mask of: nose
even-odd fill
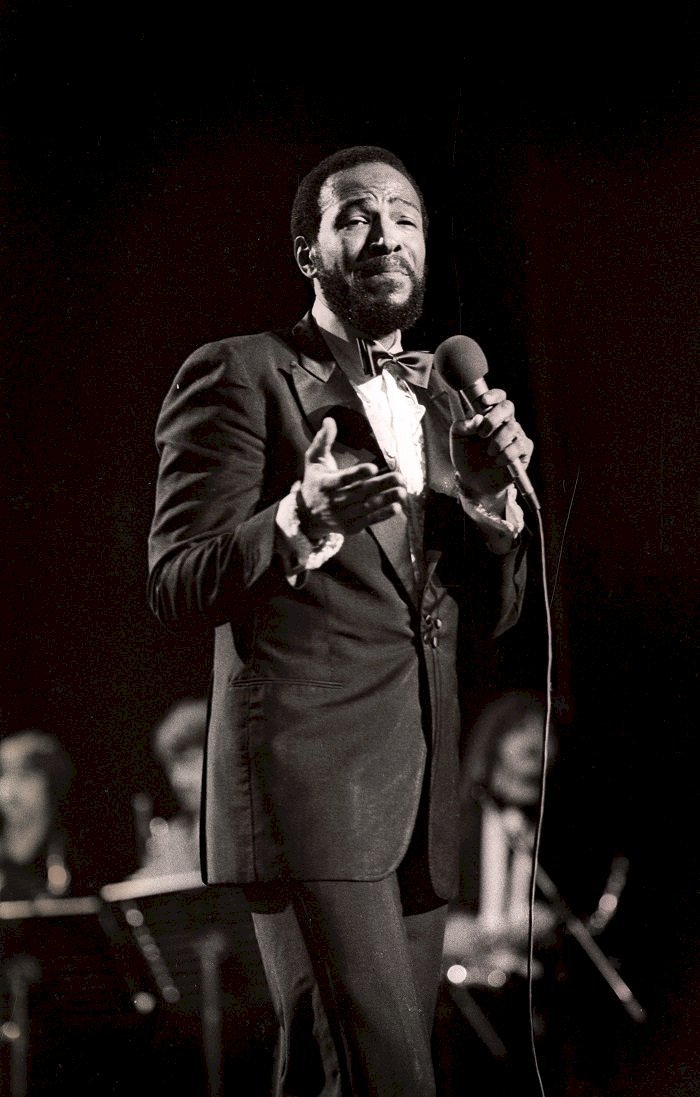
[[[368,245],[374,254],[387,254],[399,250],[401,245],[398,236],[396,223],[388,216],[380,213],[375,216],[372,223],[372,229]]]

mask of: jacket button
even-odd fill
[[[430,642],[431,642],[433,648],[437,648],[439,645],[439,640],[437,636],[433,635]]]
[[[442,620],[439,618],[435,618],[434,623],[434,627],[439,630],[442,626]]]

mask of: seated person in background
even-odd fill
[[[67,753],[54,736],[40,730],[28,729],[9,735],[0,741],[0,900],[31,900],[41,896],[63,897],[70,890],[71,876],[66,865],[66,840],[60,817],[62,804],[73,773],[73,766]]]
[[[542,747],[545,711],[542,699],[533,692],[522,690],[501,693],[482,709],[468,736],[462,761],[460,803],[462,829],[459,896],[449,907],[443,946],[443,982],[440,989],[434,1043],[440,1097],[463,1097],[466,1077],[482,1097],[522,1097],[524,1079],[530,1077],[529,1027],[523,990],[527,974],[528,924],[531,873],[531,850],[540,792]],[[535,944],[554,942],[557,914],[538,897],[534,909]],[[540,976],[543,970],[539,960],[534,960],[533,976]],[[555,745],[551,734],[548,764],[554,759]]]
[[[207,711],[207,700],[189,698],[176,701],[152,730],[152,751],[162,766],[179,809],[171,818],[151,817],[152,800],[143,793],[133,798],[141,844],[141,867],[128,878],[145,884],[145,893],[161,885],[164,890],[176,889],[171,904],[151,913],[150,927],[168,944],[171,969],[183,992],[175,1003],[163,1004],[154,1016],[148,1067],[156,1090],[198,1097],[218,1091],[219,1080],[252,1097],[268,1094],[275,1032],[275,1020],[249,911],[240,888],[208,889],[201,908],[186,898],[177,908],[177,891],[181,888],[188,896],[193,882],[168,878],[201,875],[199,847],[200,804]],[[187,919],[181,925],[179,918],[186,905]],[[174,911],[180,911],[173,926],[170,921]]]
[[[485,707],[472,732],[464,757],[461,800],[463,824],[460,901],[453,905],[448,919],[444,942],[444,956],[466,967],[471,980],[493,987],[514,973],[525,977],[532,848],[540,792],[542,743],[545,717],[544,701],[532,691],[522,690],[503,693]],[[555,916],[549,907],[538,901],[535,906],[535,935],[541,939],[554,926]],[[548,766],[556,754],[555,733],[550,731]]]
[[[153,818],[146,823],[142,852],[142,864],[132,878],[159,877],[180,874],[200,873],[199,836],[199,820],[207,705],[205,699],[186,699],[175,702],[154,729],[152,735],[153,752],[162,765],[178,805],[178,812],[169,819]]]
[[[483,1097],[522,1097],[524,1080],[532,1071],[527,995],[528,926],[533,844],[539,809],[545,703],[535,691],[515,690],[502,693],[486,704],[469,732],[463,757],[461,803],[460,893],[449,909],[443,947],[443,982],[440,993],[436,1041],[441,1097],[462,1097],[467,1075]],[[627,859],[617,854],[617,837],[609,821],[609,807],[584,736],[570,734],[561,717],[550,729],[546,802],[539,861],[546,895],[538,888],[533,912],[534,946],[532,973],[536,982],[533,1017],[547,1093],[598,1093],[609,1064],[605,1062],[601,1032],[626,1019],[604,979],[566,927],[567,909],[578,919],[581,933],[601,934],[614,912],[626,877]]]

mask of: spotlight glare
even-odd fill
[[[454,964],[447,969],[446,976],[448,981],[454,985],[461,985],[467,980],[467,969],[462,965],[458,964]]]
[[[156,1004],[156,1000],[153,994],[145,991],[139,991],[134,995],[133,1002],[134,1006],[138,1013],[145,1015],[150,1014],[155,1008]]]

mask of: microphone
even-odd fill
[[[484,377],[488,370],[487,360],[480,346],[470,337],[463,335],[455,335],[445,340],[437,347],[434,357],[434,367],[451,388],[458,390],[467,408],[472,416],[488,409],[481,399],[489,389]],[[516,486],[534,510],[540,510],[540,505],[532,484],[520,459],[508,463],[508,470]]]

